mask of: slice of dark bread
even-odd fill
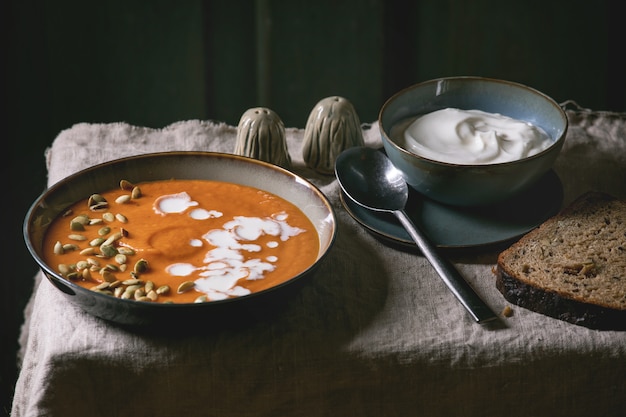
[[[594,329],[611,330],[626,330],[626,200],[620,200],[608,194],[589,191],[578,198],[567,207],[499,254],[496,267],[496,287],[508,301],[527,309],[572,323]]]

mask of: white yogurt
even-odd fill
[[[549,147],[552,141],[549,135],[540,128],[530,123],[495,113],[490,113],[478,110],[463,110],[452,108],[445,108],[421,116],[400,127],[403,131],[402,137],[399,132],[394,136],[406,150],[432,160],[449,163],[472,165],[508,162],[521,159],[538,153]]]

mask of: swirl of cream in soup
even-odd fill
[[[175,276],[188,276],[198,271],[200,278],[194,280],[196,290],[203,292],[212,300],[218,300],[250,294],[250,290],[236,284],[241,279],[254,280],[263,279],[266,272],[273,271],[278,258],[272,255],[264,259],[258,258],[244,259],[244,252],[252,253],[261,251],[261,246],[255,242],[264,234],[278,238],[269,242],[267,246],[272,248],[305,231],[287,224],[287,214],[278,213],[269,218],[238,216],[226,222],[221,229],[213,229],[206,232],[199,238],[191,239],[188,244],[194,247],[202,247],[204,240],[214,248],[205,253],[204,264],[199,266],[188,263],[175,263],[168,266],[166,272]],[[222,217],[222,213],[215,210],[207,210],[198,206],[198,202],[194,201],[187,192],[160,196],[155,201],[153,207],[154,212],[163,216],[183,214],[191,207],[196,207],[187,214],[193,219],[198,220]],[[175,238],[168,234],[167,238]]]
[[[530,123],[496,113],[490,113],[478,110],[462,110],[454,108],[446,108],[426,114],[415,119],[406,127],[400,145],[411,152],[436,161],[459,164],[484,164],[508,162],[534,155],[548,148],[552,141],[549,135],[540,128]]]

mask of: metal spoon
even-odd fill
[[[375,149],[364,147],[353,147],[342,152],[337,158],[335,164],[335,174],[344,193],[356,203],[368,209],[377,211],[390,212],[394,214],[415,242],[421,251],[438,273],[443,281],[471,315],[475,322],[482,323],[497,319],[494,313],[474,291],[449,261],[440,255],[436,247],[426,236],[410,219],[404,210],[408,197],[408,186],[400,172],[384,154]]]

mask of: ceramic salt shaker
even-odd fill
[[[259,160],[275,164],[287,169],[291,169],[291,159],[288,151],[285,134],[285,128],[283,123],[279,116],[273,110],[263,107],[249,108],[242,116],[237,127],[237,137],[235,147],[234,154],[253,158]]]
[[[307,166],[323,174],[333,174],[335,160],[342,151],[351,147],[364,145],[364,141],[359,118],[353,105],[345,98],[338,96],[330,96],[319,101],[310,113],[305,129],[303,144],[303,158]]]

